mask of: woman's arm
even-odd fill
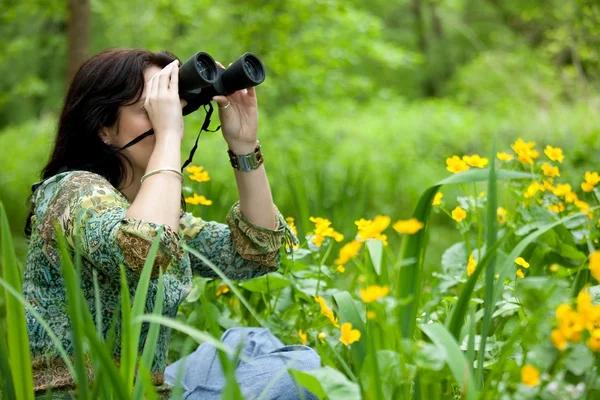
[[[277,218],[278,229],[274,230],[257,225],[250,221],[241,213],[239,203],[235,203],[227,216],[227,224],[208,222],[194,216],[190,213],[186,213],[180,220],[180,234],[187,245],[195,251],[190,253],[191,268],[193,273],[206,277],[218,277],[212,268],[194,254],[196,252],[206,258],[227,276],[233,279],[247,279],[262,275],[266,273],[276,271],[279,266],[280,256],[280,249],[283,243],[287,241],[290,246],[297,242],[280,213],[274,207],[273,211]]]
[[[234,169],[235,177],[238,189],[240,208],[242,213],[250,222],[263,227],[274,230],[278,228],[277,217],[268,180],[266,173],[264,164],[261,164],[257,169],[249,172],[245,172]],[[229,147],[234,154],[247,154],[253,152],[256,147],[258,142],[248,144],[244,143],[229,142]]]

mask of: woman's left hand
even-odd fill
[[[255,149],[257,140],[258,116],[257,97],[256,99],[255,87],[240,90],[225,96],[214,96],[213,100],[217,102],[219,109],[219,115],[222,133],[231,150],[235,153],[240,154],[250,153]],[[231,105],[226,109],[221,109],[229,103]],[[217,63],[220,67],[225,68],[218,61]]]

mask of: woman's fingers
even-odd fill
[[[172,70],[170,76],[169,89],[172,90],[176,90],[178,93],[178,76],[179,62],[175,61],[173,65]]]
[[[164,93],[168,90],[172,68],[173,68],[173,64],[171,63],[160,72],[158,79],[158,92],[160,93]]]

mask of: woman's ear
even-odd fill
[[[112,135],[109,128],[105,127],[103,127],[99,133],[98,135],[102,142],[107,145],[111,145],[111,139]]]

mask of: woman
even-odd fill
[[[78,71],[69,89],[58,125],[58,132],[51,158],[43,171],[43,179],[31,197],[32,213],[29,224],[31,236],[23,288],[26,298],[43,317],[61,340],[67,352],[72,353],[69,319],[65,309],[65,291],[54,229],[56,220],[72,251],[77,242],[82,255],[81,280],[87,304],[93,315],[100,311],[106,336],[120,297],[120,264],[124,265],[128,281],[134,289],[152,241],[160,232],[160,245],[152,273],[155,279],[161,267],[164,272],[165,296],[163,314],[174,317],[180,304],[190,291],[192,273],[215,277],[210,268],[181,248],[181,240],[203,254],[232,279],[247,279],[276,270],[279,264],[279,249],[286,239],[295,239],[274,204],[263,163],[251,171],[234,170],[240,199],[227,214],[227,224],[206,222],[180,210],[182,183],[180,149],[184,128],[181,102],[178,95],[178,60],[170,53],[122,49],[105,51],[91,58]],[[239,364],[236,374],[243,393],[249,397],[258,394],[270,380],[264,377],[283,376],[269,393],[269,398],[296,396],[297,390],[289,375],[280,372],[269,355],[296,354],[294,369],[318,368],[320,361],[315,352],[301,345],[281,349],[282,344],[262,329],[239,329],[225,333],[223,340],[230,344],[243,340],[253,350],[245,351],[246,356],[265,356],[260,363]],[[238,157],[253,157],[259,149],[257,138],[258,115],[255,89],[251,88],[212,99],[218,103],[223,136],[231,152]],[[72,391],[74,383],[48,336],[29,311],[27,317],[36,393]],[[178,368],[182,366],[185,398],[217,399],[224,383],[213,349],[202,344],[199,349],[170,368],[168,384],[172,384]],[[155,384],[164,386],[169,330],[162,326],[151,373]],[[101,311],[94,308],[93,271],[98,274],[102,304]],[[148,293],[148,304],[154,304],[158,280],[152,279]],[[152,128],[154,133],[132,146],[122,149],[126,144]],[[121,351],[117,347],[114,355],[117,360]],[[144,326],[142,338],[148,333]]]

